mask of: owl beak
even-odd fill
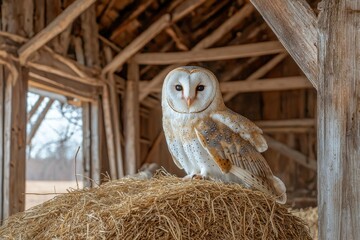
[[[188,99],[187,97],[187,106],[190,107],[193,102],[193,99],[189,97]]]

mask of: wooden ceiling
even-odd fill
[[[243,89],[247,89],[251,92],[257,91],[278,90],[272,86],[284,86],[284,89],[312,88],[305,78],[301,78],[301,70],[296,75],[297,79],[293,81],[286,79],[278,79],[279,82],[268,83],[269,88],[264,87],[262,83],[257,83],[253,80],[265,78],[271,70],[286,59],[287,62],[291,60],[261,16],[249,2],[241,0],[234,1],[226,0],[222,1],[212,0],[195,1],[163,0],[125,0],[121,1],[109,0],[104,0],[97,3],[96,11],[99,30],[99,37],[102,43],[111,47],[114,55],[129,49],[148,29],[155,26],[158,33],[135,52],[139,55],[135,57],[141,65],[140,71],[141,75],[140,98],[142,105],[151,108],[158,105],[159,92],[164,76],[169,70],[177,66],[176,61],[183,58],[180,65],[197,65],[211,69],[218,77],[221,82],[229,82],[222,87],[227,90],[225,97],[227,102]],[[127,71],[124,67],[105,66],[105,70],[110,67],[122,78],[126,79]],[[194,60],[192,52],[210,48],[215,49],[213,53],[204,50],[202,57]],[[170,55],[152,54],[147,53],[164,53],[167,52],[172,53],[183,52],[189,55],[177,55],[171,60]],[[170,16],[170,23],[165,26],[160,24],[166,15]],[[238,47],[243,47],[245,54],[233,57],[228,55],[241,51]],[[203,59],[210,55],[215,59],[211,61]],[[119,91],[123,89],[123,84],[118,80]],[[261,51],[258,55],[248,53],[256,50]],[[318,1],[310,1],[314,7]],[[220,59],[219,54],[224,56]],[[156,58],[161,60],[155,62]],[[266,45],[272,42],[272,45]]]

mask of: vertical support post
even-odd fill
[[[100,174],[101,167],[100,156],[101,152],[100,143],[99,115],[99,107],[96,105],[99,103],[83,103],[82,106],[83,111],[82,115],[83,123],[82,130],[83,128],[83,165],[84,185],[87,187],[93,186],[93,183],[100,183],[101,177],[101,172]]]
[[[120,124],[119,104],[118,95],[116,91],[116,82],[113,73],[106,74],[107,80],[107,85],[104,86],[103,95],[105,120],[109,121],[107,125],[111,125],[110,129],[113,133],[113,141],[115,156],[115,162],[110,162],[110,173],[116,177],[124,177],[124,166],[122,154]],[[113,58],[112,56],[112,52],[110,48],[105,45],[103,49],[105,57],[107,62],[111,62]],[[106,100],[109,106],[108,113],[109,117],[106,116],[105,106]]]
[[[341,1],[330,0],[321,2],[320,6],[318,46],[319,72],[318,103],[318,185],[319,195],[318,199],[319,213],[319,239],[358,239],[360,235],[360,147],[360,41],[360,33],[359,29],[360,23],[360,0],[347,0]]]
[[[24,210],[25,204],[25,186],[26,132],[26,122],[27,124],[26,111],[27,81],[28,70],[17,65],[16,66],[18,74],[16,79],[8,76],[10,73],[7,68],[3,68],[2,75],[1,74],[0,94],[1,124],[0,158],[1,168],[1,183],[0,201],[2,205],[0,207],[0,219],[2,220],[13,214]]]
[[[86,103],[83,104],[83,133],[84,141],[83,145],[84,155],[84,172],[85,180],[90,180],[84,185],[93,185],[93,182],[100,183],[101,181],[101,172],[103,164],[107,161],[106,156],[103,152],[106,141],[101,141],[103,136],[102,117],[101,100],[99,97],[96,102]],[[83,36],[84,49],[82,49],[80,45],[76,45],[77,59],[85,61],[85,65],[89,67],[98,68],[99,66],[99,47],[97,35],[98,33],[98,28],[96,22],[95,6],[91,5],[81,16],[81,25]]]
[[[1,66],[0,77],[0,119],[0,139],[0,171],[1,184],[0,189],[0,222],[4,219],[13,214],[24,210],[25,204],[25,175],[26,143],[26,125],[27,121],[26,112],[27,83],[28,77],[28,69],[20,67],[19,64],[13,62],[9,59],[1,59],[2,62],[9,63],[5,66]],[[3,0],[1,3],[1,30],[15,34],[24,34],[23,26],[25,26],[25,8],[28,4],[24,5],[24,1],[16,0]],[[2,44],[3,39],[0,39]]]
[[[126,83],[124,105],[124,117],[125,115],[124,124],[125,146],[125,164],[126,174],[135,174],[139,167],[140,157],[140,142],[139,105],[139,65],[133,61],[128,61],[128,78]]]

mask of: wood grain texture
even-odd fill
[[[96,1],[94,0],[77,0],[66,9],[53,21],[49,25],[43,29],[21,47],[20,47],[18,51],[21,64],[24,64],[29,56],[40,48],[44,45],[54,37],[66,29],[73,21],[77,17],[91,5]]]
[[[250,0],[260,13],[292,57],[314,86],[316,89],[318,84],[317,81],[318,72],[317,65],[317,20],[315,14],[308,4],[305,0],[299,0],[295,1],[289,0],[275,0],[271,1],[255,0]]]
[[[258,56],[267,55],[278,53],[285,52],[285,50],[281,44],[277,41],[271,41],[267,42],[262,42],[249,44],[245,44],[236,46],[230,46],[201,50],[197,50],[185,52],[177,52],[155,53],[141,53],[134,56],[134,60],[139,64],[158,65],[165,65],[177,63],[181,63],[207,61],[215,61],[231,59],[242,58]]]
[[[104,76],[108,72],[113,72],[122,65],[130,58],[142,48],[152,39],[170,25],[170,23],[173,23],[179,20],[188,14],[205,1],[203,0],[187,0],[180,5],[171,13],[167,13],[162,16],[148,28],[143,32],[136,38],[117,55],[114,57],[113,61],[109,63],[103,68],[102,73]]]
[[[124,127],[125,149],[125,165],[126,175],[136,173],[139,167],[140,163],[140,135],[139,102],[138,98],[139,90],[139,65],[132,61],[128,63],[128,78],[126,84],[126,88],[124,100]]]
[[[241,22],[248,16],[253,12],[253,7],[249,4],[247,4],[222,24],[215,30],[195,45],[191,50],[198,50],[207,48],[211,46],[221,39],[224,35],[232,30],[235,26]],[[142,88],[142,91],[139,96],[140,101],[142,101],[152,92],[152,88],[157,87],[161,85],[167,73],[175,68],[187,64],[185,63],[181,64],[174,64],[167,67],[155,76],[146,88]]]
[[[280,142],[275,139],[265,135],[265,138],[268,144],[269,148],[270,148],[289,158],[293,160],[297,163],[312,170],[316,171],[317,167],[317,162],[313,159],[308,158],[307,156],[300,152],[294,149],[293,149],[285,144]]]
[[[319,17],[319,68],[318,107],[318,164],[319,168],[318,177],[319,195],[318,199],[320,227],[319,232],[319,239],[358,239],[360,235],[360,190],[359,186],[360,180],[360,100],[360,33],[359,29],[360,23],[360,0],[347,0],[343,1],[329,0],[321,2],[321,9]]]
[[[274,91],[278,91],[298,89],[304,89],[313,88],[312,84],[308,81],[306,77],[302,76],[295,76],[293,77],[272,78],[266,79],[258,79],[254,81],[241,80],[226,82],[220,81],[220,88],[223,93],[234,93],[234,92],[238,93],[253,92]],[[152,82],[140,81],[140,89],[143,89],[147,87],[146,85]],[[160,86],[152,89],[152,92],[158,92],[162,91]]]

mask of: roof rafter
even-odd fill
[[[77,0],[68,7],[47,26],[22,46],[18,49],[19,59],[21,64],[25,64],[26,61],[31,54],[35,52],[43,46],[49,41],[57,35],[66,29],[74,20],[76,18],[95,2],[97,0]]]
[[[254,9],[251,4],[246,4],[237,12],[226,21],[209,35],[196,44],[191,50],[198,50],[207,48],[211,46],[217,42],[223,36],[230,31],[252,13]],[[164,78],[168,72],[177,67],[181,65],[175,64],[169,66],[164,69],[152,79],[152,80],[140,94],[140,101],[144,100],[152,91],[152,88],[157,87],[161,85]],[[186,63],[180,64],[182,65]]]
[[[143,32],[136,38],[118,54],[114,57],[113,61],[109,63],[104,67],[102,71],[102,76],[109,72],[115,72],[116,69],[122,65],[142,48],[151,40],[171,24],[179,20],[188,14],[203,3],[206,1],[204,0],[187,0],[180,5],[176,8],[175,8],[173,12],[169,14],[165,14],[161,17],[148,28]]]
[[[317,78],[318,72],[317,65],[318,67],[317,60],[318,50],[316,46],[317,42],[317,19],[314,12],[305,0],[292,1],[290,0],[275,0],[271,1],[255,0],[250,0],[260,13],[292,57],[314,86],[317,89]]]

